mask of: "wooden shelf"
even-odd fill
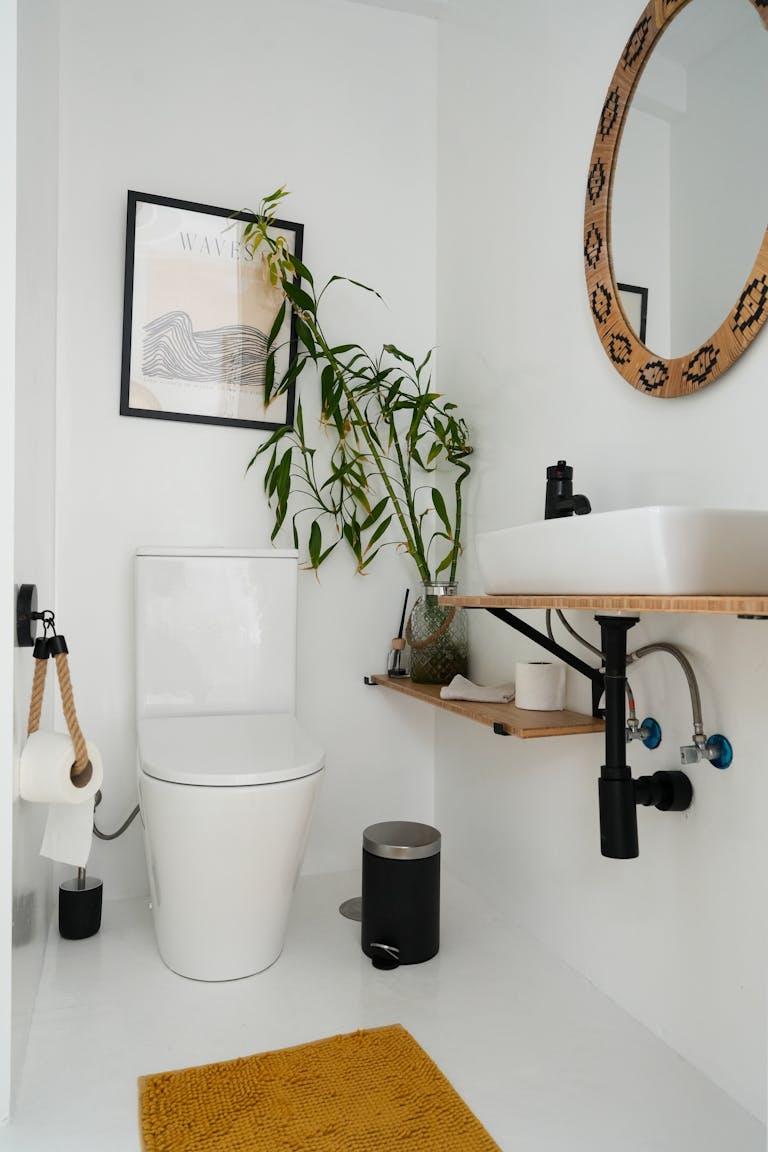
[[[440,603],[471,608],[564,609],[623,612],[726,614],[749,616],[768,616],[768,595],[732,596],[659,596],[637,595],[532,595],[516,594],[500,596],[444,596],[439,598]]]
[[[525,738],[532,738],[604,732],[605,726],[603,720],[568,710],[549,712],[539,712],[519,709],[512,703],[500,704],[440,699],[440,685],[413,684],[409,678],[390,678],[385,675],[376,675],[369,678],[376,684],[482,724],[493,729],[495,725],[501,725],[505,734]]]

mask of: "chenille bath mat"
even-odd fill
[[[145,1152],[501,1152],[495,1143],[431,1059],[403,1027],[394,1025],[332,1037],[295,1047],[220,1063],[142,1077],[139,1081],[141,1135]]]

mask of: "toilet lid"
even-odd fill
[[[261,785],[293,780],[313,774],[323,768],[324,752],[301,728],[292,715],[283,714],[230,715],[145,718],[139,722],[139,754],[142,771],[159,780],[188,785],[226,787]]]

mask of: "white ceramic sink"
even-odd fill
[[[476,546],[483,588],[487,595],[520,594],[753,595],[768,594],[768,510],[701,509],[677,506],[652,506],[547,520],[476,535]]]

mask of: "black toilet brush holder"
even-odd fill
[[[79,868],[75,878],[61,883],[59,889],[58,922],[60,935],[66,939],[74,940],[85,939],[98,933],[101,923],[103,888],[103,881],[99,878],[87,876],[84,868]]]

